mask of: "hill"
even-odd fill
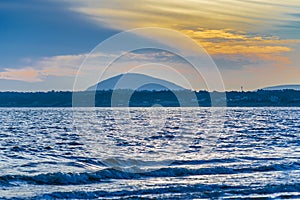
[[[299,90],[300,92],[300,85],[295,84],[293,85],[284,85],[272,86],[263,88],[262,90]]]
[[[168,81],[141,74],[131,73],[126,73],[128,74],[123,74],[116,76],[110,78],[100,82],[88,88],[87,91],[97,91],[112,90],[125,89],[139,91],[155,91],[176,90],[184,90],[186,89]]]

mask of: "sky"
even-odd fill
[[[59,0],[13,0],[0,0],[0,91],[36,91],[59,90],[72,90],[78,70],[84,61],[90,57],[90,52],[102,42],[115,35],[131,29],[151,27],[172,29],[190,38],[204,49],[213,60],[221,73],[226,90],[240,90],[241,86],[246,90],[253,90],[271,85],[292,84],[300,84],[300,13],[300,0],[277,1],[267,0],[166,0],[162,1],[156,0]],[[140,62],[156,63],[158,59],[164,65],[180,69],[187,64],[165,52],[142,51],[128,53],[126,59],[119,59],[114,69],[122,69]],[[94,74],[94,70],[104,70],[102,64],[114,57],[116,52],[97,52],[97,63],[90,67],[90,73]],[[154,76],[163,74],[163,68],[154,68]],[[173,40],[174,45],[181,46],[180,41]],[[91,83],[86,82],[82,89],[89,87]],[[205,89],[205,84],[200,84],[199,89]],[[181,73],[192,73],[188,69]],[[137,35],[136,38],[145,37],[145,35]],[[86,74],[87,80],[90,75]]]

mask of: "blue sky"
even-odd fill
[[[83,14],[76,13],[68,9],[68,3],[60,3],[53,1],[26,0],[26,4],[24,0],[2,0],[0,4],[0,13],[1,49],[0,49],[2,65],[9,66],[15,65],[15,61],[21,58],[35,58],[43,56],[49,56],[84,53],[90,50],[99,42],[117,32],[117,31],[102,27],[91,20]]]
[[[150,1],[145,0],[137,1],[126,0],[122,1],[96,0],[79,1],[35,0],[0,0],[0,90],[36,91],[53,90],[72,90],[76,70],[92,49],[102,41],[120,32],[128,29],[146,27],[161,27],[176,30],[192,38],[207,50],[218,66],[223,76],[226,89],[231,90],[238,90],[241,85],[250,90],[270,85],[289,84],[300,84],[300,62],[298,58],[300,51],[300,2],[295,0],[274,3],[269,0],[256,1],[252,0],[243,1],[239,0],[210,1],[204,0],[194,1],[190,0],[184,1],[171,0],[161,1],[156,0]],[[157,59],[153,56],[153,62]]]

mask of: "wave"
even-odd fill
[[[266,165],[251,167],[236,168],[219,166],[213,167],[193,169],[189,168],[177,167],[169,167],[160,169],[153,171],[142,173],[133,173],[122,171],[112,168],[103,169],[95,172],[71,173],[61,173],[63,172],[41,174],[32,176],[22,175],[8,175],[0,176],[0,184],[3,186],[8,186],[13,185],[13,182],[17,181],[21,181],[29,183],[27,184],[46,185],[71,185],[86,184],[106,182],[112,179],[134,179],[152,177],[178,177],[198,175],[206,175],[229,174],[247,173],[264,172],[277,171],[296,170],[300,168],[300,162],[294,162],[292,163],[278,164]]]
[[[290,184],[268,185],[261,187],[238,186],[234,186],[222,184],[195,184],[187,186],[179,185],[174,185],[167,187],[159,187],[146,189],[132,190],[123,190],[113,191],[109,192],[100,190],[94,191],[79,191],[57,192],[50,193],[30,198],[31,199],[93,199],[97,198],[130,199],[139,199],[143,198],[148,199],[183,199],[206,198],[220,198],[218,197],[226,198],[226,196],[236,199],[243,199],[260,198],[267,199],[267,197],[278,198],[300,198],[300,184]]]

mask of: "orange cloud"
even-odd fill
[[[268,37],[264,38],[260,36],[253,36],[247,35],[243,32],[235,32],[229,29],[219,30],[199,29],[195,31],[193,30],[180,30],[185,34],[197,41],[201,45],[211,54],[238,54],[236,53],[244,54],[253,54],[272,53],[276,53],[287,52],[291,51],[291,48],[286,46],[280,46],[275,44],[285,44],[293,42],[300,42],[300,40],[281,40],[276,37]]]
[[[80,55],[66,55],[50,57],[46,57],[33,63],[29,66],[24,66],[23,68],[17,69],[9,68],[5,68],[3,72],[0,72],[0,79],[12,80],[16,80],[30,82],[38,82],[43,81],[44,78],[48,76],[75,76],[78,68],[85,56],[84,54]]]
[[[14,69],[6,68],[4,72],[0,72],[0,79],[13,80],[17,80],[29,82],[38,82],[43,81],[43,78],[49,76],[72,76],[76,75],[77,71],[78,70],[73,70],[65,68],[51,68],[47,69],[47,68],[40,69],[36,69],[29,67],[25,67],[27,68],[18,69]]]
[[[226,29],[214,30],[200,28],[196,30],[180,30],[185,34],[192,38],[205,48],[209,54],[214,55],[231,55],[235,56],[242,55],[249,58],[249,60],[259,60],[272,61],[278,64],[290,64],[291,62],[287,56],[283,56],[284,53],[290,52],[293,50],[287,45],[294,43],[300,43],[300,40],[282,40],[277,37],[272,37],[252,36],[243,32],[237,32],[230,29]]]
[[[31,82],[37,82],[42,81],[39,76],[39,72],[32,68],[26,68],[22,69],[5,69],[5,71],[4,72],[0,72],[0,79],[13,80],[17,80]]]

